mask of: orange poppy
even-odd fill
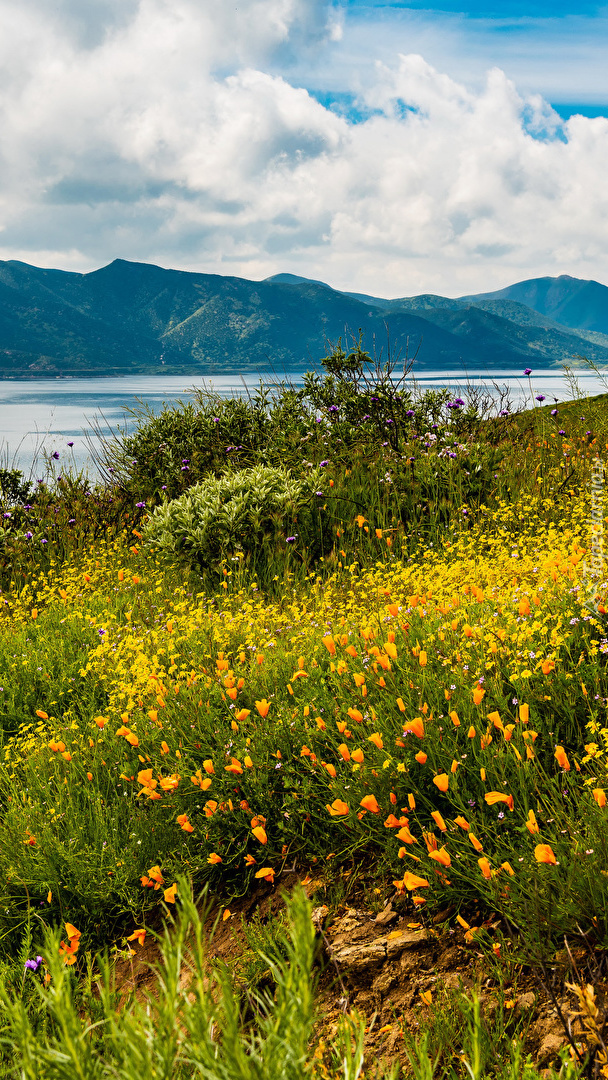
[[[326,804],[326,808],[331,816],[342,816],[349,813],[349,807],[345,802],[337,798],[331,805]]]
[[[464,830],[470,830],[470,825],[466,819],[460,815],[454,819],[456,824],[460,826]]]
[[[478,864],[484,878],[489,880],[492,876],[492,872],[488,859],[484,857],[478,859]]]
[[[256,700],[255,703],[256,708],[259,714],[262,718],[266,718],[268,714],[270,707],[270,703],[264,698],[259,701]]]
[[[592,790],[592,794],[594,799],[599,807],[604,807],[606,804],[606,795],[604,790],[598,788]]]
[[[214,865],[222,863],[222,858],[218,853],[212,852],[209,856],[207,860],[208,864]]]
[[[480,704],[483,699],[485,695],[485,691],[482,687],[478,686],[474,688],[472,695],[474,704],[476,705]]]
[[[227,771],[234,774],[239,775],[243,773],[243,768],[239,761],[234,757],[232,757],[230,765],[224,767],[226,772]]]
[[[403,732],[411,732],[419,738],[423,738],[425,733],[424,723],[421,717],[416,717],[415,719],[405,724],[404,723]]]
[[[403,886],[410,891],[420,887],[429,887],[429,881],[410,872],[406,872],[403,877]]]
[[[361,800],[360,805],[365,809],[375,814],[380,813],[380,807],[374,795],[367,795]]]
[[[179,777],[176,773],[168,777],[161,777],[159,781],[160,788],[164,791],[170,792],[176,789],[179,783]]]
[[[361,723],[363,719],[363,714],[357,709],[353,708],[349,708],[348,713],[349,717],[359,723]]]
[[[437,850],[433,850],[429,851],[429,857],[438,862],[446,868],[451,866],[451,858],[445,846]]]
[[[560,767],[566,771],[570,771],[570,764],[567,756],[563,746],[559,745],[555,749],[555,753],[554,755]]]
[[[448,790],[449,782],[449,776],[444,773],[438,775],[433,778],[433,782],[437,787],[440,791],[445,792]]]
[[[514,807],[513,795],[494,791],[485,794],[484,797],[487,804],[491,806],[499,803],[503,803],[507,805],[510,811],[513,811]]]
[[[164,899],[166,903],[175,903],[176,896],[177,890],[177,884],[174,882],[171,886],[164,891]]]
[[[483,852],[483,847],[479,840],[475,836],[473,833],[469,832],[469,838],[475,850],[479,852]]]
[[[437,811],[432,811],[431,816],[441,831],[446,831],[447,827],[445,822],[441,814]]]
[[[403,826],[396,834],[397,838],[401,841],[407,844],[412,844],[418,842],[414,836],[410,833],[409,827]]]
[[[253,834],[259,842],[264,846],[267,842],[267,836],[266,832],[262,826],[258,826],[252,829]]]
[[[182,830],[190,833],[194,831],[194,828],[189,821],[187,814],[182,814],[177,816],[177,823],[181,826]]]
[[[234,714],[236,720],[240,722],[246,720],[250,714],[250,710],[245,709],[243,708]]]
[[[358,749],[354,750],[351,756],[352,760],[361,765],[364,761],[364,756],[363,752],[360,748],[356,748]]]
[[[126,940],[129,941],[136,941],[141,946],[143,946],[147,932],[146,928],[136,929]]]
[[[373,743],[379,750],[383,750],[383,741],[381,735],[378,733],[374,733],[368,737],[368,741]]]
[[[536,860],[541,863],[557,865],[557,859],[550,845],[546,844],[538,844],[535,848],[534,853]]]
[[[275,873],[273,869],[269,867],[264,867],[255,873],[255,878],[259,879],[263,879],[273,884],[274,880]]]
[[[153,770],[150,768],[140,771],[137,775],[137,780],[143,787],[154,789],[157,785],[157,781],[153,777]]]
[[[419,764],[424,765],[428,759],[427,755],[424,751],[420,751],[415,755],[415,759]]]
[[[214,775],[214,768],[211,759],[208,759],[203,762],[203,769],[210,775]]]

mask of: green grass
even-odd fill
[[[398,397],[381,381],[378,406],[371,391],[333,373],[333,383],[239,403],[210,399],[142,421],[139,431],[106,449],[107,485],[91,489],[84,477],[49,478],[29,504],[12,476],[0,553],[0,721],[4,764],[0,770],[0,957],[5,973],[6,1037],[23,1075],[189,1075],[254,1077],[277,1061],[277,1076],[332,1076],[342,1058],[345,1077],[360,1075],[362,1027],[356,1019],[314,1057],[313,999],[302,988],[312,963],[304,902],[296,901],[289,918],[249,928],[243,964],[248,984],[263,986],[271,970],[274,1002],[259,1000],[247,1023],[225,973],[214,992],[198,989],[192,1009],[176,975],[186,933],[201,936],[186,879],[228,901],[257,887],[278,887],[288,867],[320,877],[334,906],[348,896],[396,889],[400,912],[428,923],[447,904],[501,978],[521,962],[543,973],[564,937],[591,960],[608,946],[606,815],[608,732],[607,639],[603,592],[587,573],[590,464],[608,438],[607,396],[495,419],[472,407],[447,415],[441,397]],[[414,1076],[463,1076],[536,1076],[509,1024],[501,1022],[498,1045],[470,1003],[435,1005],[424,1036],[408,1044]],[[167,976],[149,1016],[136,1003],[119,1013],[108,986],[97,996],[98,950],[125,940],[136,926],[156,926],[168,907],[181,927],[165,940]],[[192,558],[200,522],[188,489],[213,475],[251,500],[231,532],[216,515],[217,551],[201,533],[206,559]],[[254,523],[268,508],[250,477],[271,475],[259,468],[288,468],[296,480],[319,468],[321,496],[286,513],[280,499],[258,543]],[[65,968],[56,952],[67,922],[81,933],[73,967]],[[171,537],[145,524],[156,506],[174,496]],[[498,959],[482,923],[490,911],[500,916],[503,937]],[[41,954],[52,977],[48,988],[22,968],[26,958]],[[458,1034],[466,1050],[457,1063],[444,1050]],[[226,459],[227,438],[242,449]],[[448,1039],[442,1015],[456,1025]]]

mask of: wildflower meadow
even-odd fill
[[[601,461],[608,448],[608,397],[534,404],[520,413],[479,400],[418,393],[355,350],[300,392],[285,386],[276,398],[222,401],[201,393],[197,403],[141,419],[137,431],[104,447],[101,480],[59,475],[54,461],[38,491],[4,481],[0,624],[0,801],[0,935],[2,1076],[102,1076],[207,1077],[538,1076],[511,1031],[501,1058],[479,1064],[473,1015],[468,1051],[424,1055],[431,1008],[422,1009],[418,1042],[404,1032],[400,1061],[377,1063],[363,1053],[364,1022],[349,1014],[328,1040],[315,1026],[310,908],[299,892],[289,903],[281,956],[269,961],[273,988],[258,995],[251,1019],[225,971],[213,972],[195,899],[203,889],[221,920],[240,897],[279,893],[288,873],[323,888],[328,920],[346,896],[391,900],[406,925],[458,933],[499,986],[517,969],[546,975],[563,943],[580,958],[571,983],[601,993],[608,936],[608,633],[603,578]],[[148,935],[164,943],[152,1013],[112,997],[111,957],[137,957]],[[597,1014],[553,1067],[563,1075],[608,1075]],[[187,953],[192,982],[179,975]]]

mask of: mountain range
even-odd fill
[[[314,367],[340,337],[349,343],[362,330],[366,350],[400,357],[417,355],[416,369],[494,370],[578,363],[583,356],[597,364],[608,363],[608,288],[600,283],[566,276],[530,279],[497,291],[451,299],[429,294],[391,300],[336,290],[322,282],[281,273],[262,281],[165,269],[149,264],[119,260],[87,274],[35,267],[19,261],[0,261],[0,378],[26,378],[116,375],[133,373],[191,375],[298,371]]]

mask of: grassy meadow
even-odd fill
[[[319,965],[307,902],[297,892],[258,966],[273,978],[243,1004],[226,969],[213,968],[194,899],[205,886],[222,919],[235,901],[257,890],[278,891],[288,871],[318,883],[328,914],[357,897],[378,911],[388,896],[412,926],[432,927],[438,913],[473,946],[506,999],[516,970],[534,971],[542,983],[563,944],[576,955],[582,1019],[556,1070],[563,1076],[608,1075],[601,1019],[608,929],[608,634],[602,580],[591,561],[591,466],[608,449],[608,396],[551,405],[532,396],[528,410],[494,409],[472,391],[466,402],[443,393],[419,394],[407,373],[397,382],[355,348],[349,356],[336,350],[304,388],[226,402],[202,391],[192,404],[140,419],[136,432],[103,447],[100,482],[61,473],[62,460],[48,460],[47,480],[34,491],[14,472],[1,475],[4,511],[0,548],[0,803],[0,1075],[10,1077],[227,1077],[538,1077],[507,1021],[499,1051],[484,1057],[475,1000],[462,1004],[464,1050],[454,1055],[438,1036],[442,1004],[422,1001],[419,1033],[403,1036],[405,1066],[364,1060],[362,1021],[350,1013],[329,1039],[317,1033],[311,977]],[[110,976],[114,959],[138,955],[147,934],[159,936],[165,956],[152,1004],[118,1001]]]

